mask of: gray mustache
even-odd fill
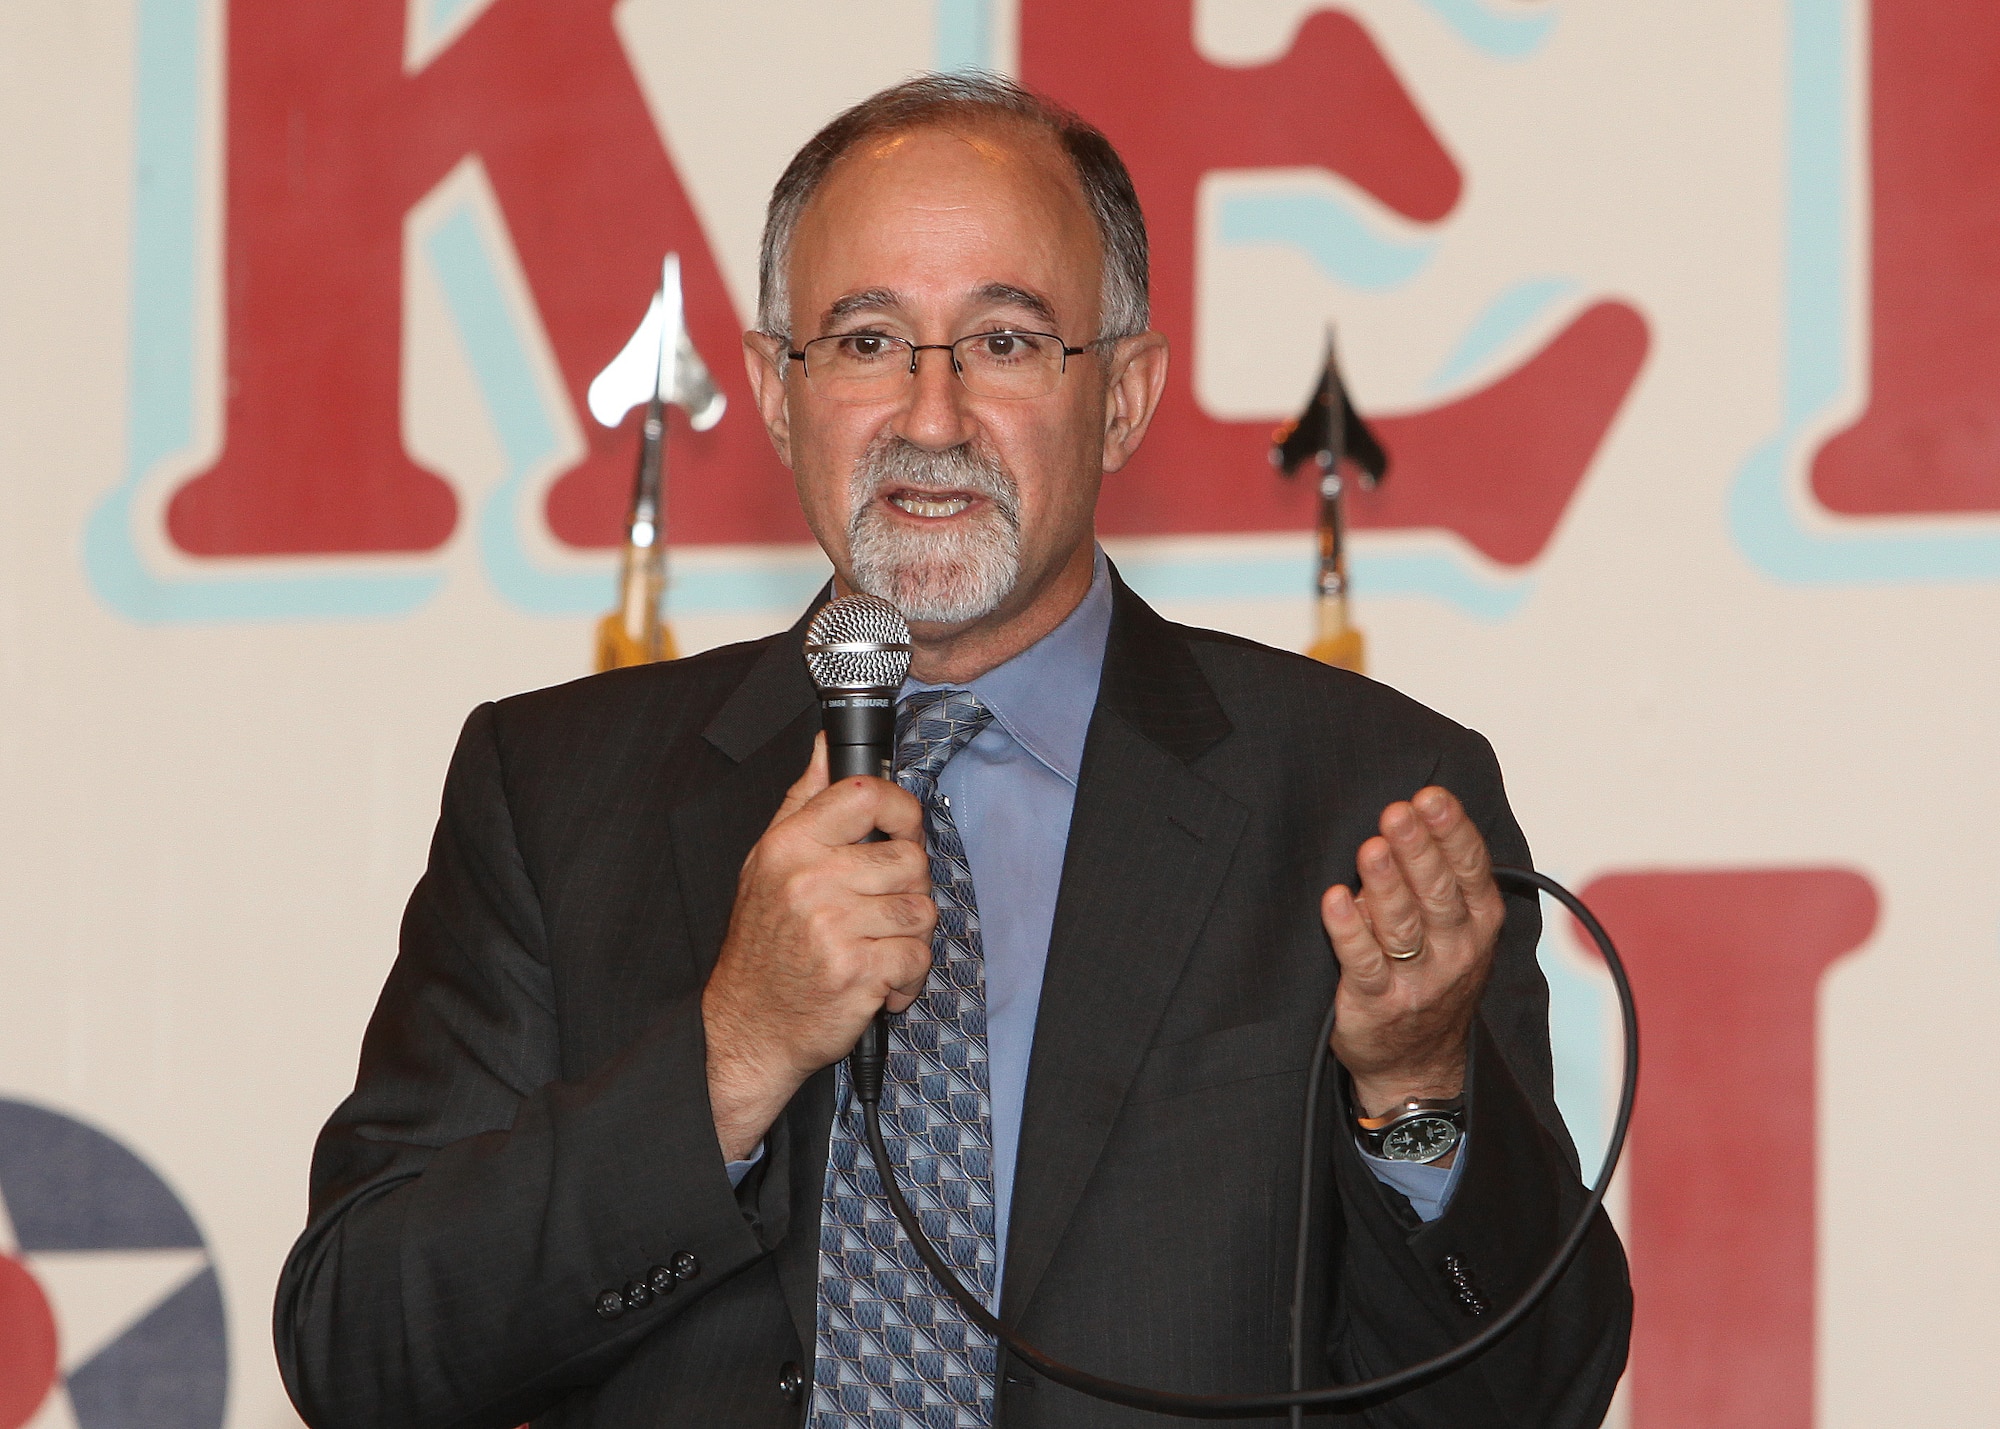
[[[858,519],[871,498],[889,486],[970,493],[987,498],[1010,525],[1018,526],[1020,501],[1017,487],[1003,465],[989,453],[978,451],[970,443],[940,451],[928,451],[897,436],[873,444],[856,465],[853,508]]]

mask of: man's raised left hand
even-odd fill
[[[1485,842],[1458,800],[1442,787],[1430,786],[1384,810],[1379,829],[1356,853],[1362,888],[1358,897],[1344,884],[1333,885],[1322,897],[1321,914],[1341,969],[1332,1049],[1352,1078],[1358,1112],[1379,1116],[1410,1097],[1447,1098],[1462,1093],[1470,1028],[1490,967],[1505,911]]]

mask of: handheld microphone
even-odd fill
[[[893,753],[896,698],[911,663],[911,638],[905,618],[889,603],[864,594],[832,599],[816,613],[809,626],[804,647],[809,672],[820,693],[823,728],[827,737],[830,783],[858,775],[889,778]]]
[[[813,616],[803,647],[809,672],[820,693],[823,726],[828,746],[829,782],[857,776],[890,778],[894,749],[896,700],[911,660],[911,636],[905,619],[891,604],[872,596],[854,595],[831,600]],[[887,1054],[887,1011],[879,1012],[864,1032],[849,1059],[850,1076],[864,1105],[879,1100]],[[887,835],[873,829],[862,841],[882,841]]]

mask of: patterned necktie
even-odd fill
[[[996,1263],[983,949],[966,850],[936,783],[945,764],[993,718],[969,690],[915,692],[899,703],[895,779],[924,805],[933,896],[938,908],[931,970],[922,997],[892,1023],[880,1119],[898,1180],[930,1239],[969,1287],[992,1309]],[[816,1360],[810,1429],[985,1429],[993,1423],[995,1346],[932,1281],[882,1196],[844,1063],[837,1070],[837,1103],[822,1205]]]

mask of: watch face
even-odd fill
[[[1386,1159],[1411,1162],[1429,1162],[1447,1153],[1455,1143],[1458,1135],[1457,1128],[1450,1119],[1438,1116],[1425,1116],[1402,1122],[1383,1135],[1381,1155]]]

